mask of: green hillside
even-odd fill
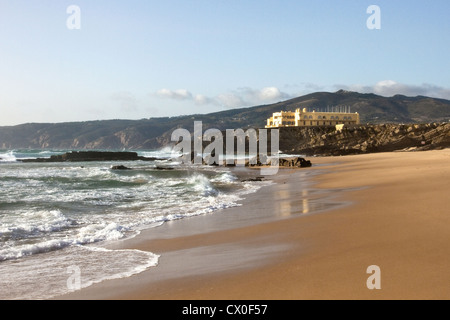
[[[194,121],[202,121],[204,130],[211,128],[216,128],[220,130],[252,127],[261,129],[266,124],[266,120],[274,112],[282,110],[293,111],[297,108],[313,108],[325,110],[329,108],[346,106],[350,108],[352,112],[359,112],[362,123],[415,123],[446,122],[450,120],[450,101],[422,96],[412,97],[397,95],[390,97],[384,97],[373,94],[363,94],[341,90],[335,93],[323,92],[318,92],[273,104],[228,110],[207,114],[199,114],[184,116],[155,118],[136,120],[109,120],[61,123],[31,123],[6,127],[0,127],[0,149],[25,148],[52,149],[154,149],[165,145],[170,142],[171,133],[177,128],[184,128],[192,132]]]

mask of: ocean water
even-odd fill
[[[166,222],[196,215],[211,214],[220,209],[237,206],[240,199],[260,188],[264,184],[251,182],[241,182],[228,168],[186,165],[168,160],[174,155],[167,149],[156,151],[139,152],[139,155],[166,159],[149,162],[138,161],[128,162],[22,163],[17,159],[49,157],[67,150],[44,151],[40,150],[0,150],[0,299],[46,299],[88,286],[107,279],[127,277],[158,265],[158,254],[134,250],[108,250],[102,247],[106,242],[137,236],[142,229],[156,228]],[[111,165],[123,164],[133,170],[111,170]],[[159,170],[164,166],[172,168],[171,170]]]

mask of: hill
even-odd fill
[[[7,149],[31,148],[36,149],[79,149],[147,150],[161,147],[170,143],[171,133],[177,128],[183,128],[193,131],[193,121],[202,121],[204,130],[211,128],[216,128],[220,130],[241,128],[245,129],[250,127],[259,128],[264,127],[267,118],[274,112],[282,110],[294,110],[300,107],[325,109],[329,107],[342,106],[349,106],[352,112],[360,112],[361,122],[373,124],[386,123],[418,123],[441,122],[450,121],[450,101],[422,96],[412,97],[397,95],[390,97],[384,97],[373,94],[365,94],[340,90],[334,93],[324,92],[318,92],[285,101],[272,104],[223,111],[208,114],[155,118],[136,120],[109,120],[57,123],[30,123],[14,126],[0,127],[0,149]]]

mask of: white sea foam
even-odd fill
[[[188,184],[193,186],[193,189],[198,192],[204,197],[218,194],[218,191],[214,188],[209,179],[205,176],[201,174],[196,174],[191,177],[187,179]]]
[[[165,147],[158,150],[150,151],[141,151],[137,153],[141,156],[148,157],[154,157],[160,159],[167,159],[180,157],[182,154],[179,152],[174,151],[172,147]]]
[[[74,243],[78,244],[82,244],[93,243],[100,241],[116,240],[120,239],[124,237],[124,233],[129,230],[129,229],[114,222],[110,222],[112,223],[92,224],[87,226],[80,229],[78,234],[76,238],[74,239]]]
[[[59,231],[64,228],[68,227],[72,224],[71,220],[66,218],[59,210],[40,210],[34,211],[31,210],[27,211],[19,212],[14,215],[7,216],[2,220],[2,224],[0,227],[0,234],[3,235],[9,233],[12,235],[19,233],[23,234],[27,233],[31,235],[44,232],[54,232]]]
[[[72,292],[106,280],[128,277],[142,272],[157,265],[159,256],[150,252],[135,250],[110,250],[98,247],[82,246],[72,246],[63,250],[55,251],[12,262],[8,261],[2,263],[0,270],[0,299],[46,299]]]
[[[17,160],[16,155],[15,157],[14,151],[8,151],[10,152],[0,153],[0,162],[16,162]]]
[[[224,172],[217,176],[212,179],[211,178],[211,182],[217,182],[226,184],[230,184],[235,183],[238,179],[238,178],[229,172]]]
[[[99,246],[104,242],[135,236],[142,229],[157,227],[165,222],[203,214],[209,214],[218,210],[240,205],[239,202],[247,193],[254,192],[266,182],[239,182],[236,176],[225,168],[212,168],[201,166],[186,166],[178,167],[174,170],[154,170],[154,163],[134,162],[132,164],[124,163],[135,170],[119,171],[110,170],[110,163],[57,164],[33,164],[5,163],[0,166],[0,259],[2,266],[26,266],[25,271],[15,274],[17,282],[25,281],[24,288],[34,288],[32,277],[27,276],[27,272],[33,272],[33,266],[28,261],[34,261],[34,272],[41,274],[48,272],[39,268],[52,268],[52,263],[49,257],[67,267],[69,261],[78,261],[76,265],[81,265],[92,257],[92,245]],[[85,279],[87,284],[115,277],[122,277],[139,272],[155,262],[155,257],[134,252],[120,252],[123,256],[130,255],[137,258],[123,259],[118,257],[114,258],[119,252],[103,252],[97,251],[96,254],[109,256],[101,259],[104,266],[112,265],[111,261],[117,262],[117,266],[108,271],[102,270]],[[86,274],[90,273],[87,267],[81,267],[82,271]],[[0,270],[0,284],[4,281]],[[46,295],[41,296],[36,292],[37,299]]]
[[[69,233],[59,236],[53,235],[54,239],[46,240],[49,237],[42,236],[40,240],[30,244],[26,242],[32,241],[35,237],[37,227],[17,227],[16,229],[2,230],[1,236],[5,238],[9,232],[9,237],[16,235],[21,231],[24,241],[15,243],[7,242],[0,250],[0,261],[22,258],[26,256],[58,250],[75,245],[83,245],[95,243],[102,241],[108,241],[121,239],[129,229],[125,227],[121,226],[116,223],[105,223],[101,224],[91,224],[79,229],[77,233]],[[45,227],[38,231],[46,230],[46,232],[55,231]]]
[[[129,277],[133,275],[144,271],[150,267],[157,266],[160,255],[155,254],[150,252],[133,249],[111,250],[99,247],[93,247],[87,246],[83,249],[89,250],[95,253],[100,254],[114,254],[115,256],[118,254],[122,255],[126,262],[125,267],[123,263],[116,267],[117,271],[105,273],[102,277],[89,281],[85,282],[84,286],[88,286],[102,281],[107,280]],[[110,264],[108,267],[110,271],[113,269]],[[138,261],[132,261],[134,260],[140,260]]]
[[[59,240],[55,239],[32,244],[18,245],[13,247],[0,250],[0,261],[4,261],[8,260],[17,259],[27,256],[58,250],[67,247],[73,243],[69,240]]]

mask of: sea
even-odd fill
[[[240,199],[264,186],[264,182],[241,181],[230,168],[195,165],[187,165],[176,161],[177,156],[170,148],[160,150],[137,151],[140,156],[159,158],[154,161],[32,163],[18,161],[22,159],[47,158],[53,155],[62,154],[72,150],[0,150],[0,299],[49,299],[110,279],[127,277],[158,266],[159,255],[150,252],[135,250],[110,250],[104,245],[114,241],[135,237],[144,229],[157,228],[167,222],[200,215],[215,214],[218,210],[238,206]],[[113,170],[112,166],[120,164],[133,170]]]

